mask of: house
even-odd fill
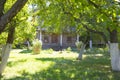
[[[58,33],[48,32],[44,29],[40,29],[38,28],[37,30],[36,37],[40,40],[42,41],[42,46],[44,49],[51,48],[57,50],[70,47],[76,47],[75,44],[76,41],[79,40],[79,36],[74,32],[75,33],[68,31],[64,32],[60,34]]]
[[[64,32],[60,34],[60,33],[49,32],[43,28],[44,29],[39,29],[39,26],[36,32],[38,32],[36,34],[36,38],[37,38],[42,41],[42,48],[45,49],[51,48],[55,50],[58,50],[70,47],[73,48],[77,47],[75,46],[75,42],[78,41],[82,40],[82,37],[81,37],[76,33],[74,29],[68,30],[70,29],[67,29],[68,31],[65,30]],[[104,47],[105,45],[105,43],[101,36],[97,34],[92,34],[91,36],[91,34],[89,35],[92,37],[91,41],[90,39],[88,44],[87,42],[87,47],[91,47],[89,48],[96,47]]]

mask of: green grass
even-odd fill
[[[50,52],[50,50],[43,50],[40,54],[34,55],[33,55],[31,51],[20,50],[12,50],[11,53],[8,63],[8,64],[3,74],[3,78],[2,76],[1,80],[119,80],[120,78],[120,72],[115,72],[111,71],[110,58],[109,54],[104,52],[98,53],[99,52],[89,53],[85,53],[83,57],[85,58],[81,61],[76,60],[76,58],[78,55],[78,53],[77,52],[67,51],[60,52],[54,51]],[[23,52],[25,51],[25,53]]]

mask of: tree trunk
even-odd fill
[[[110,42],[109,40],[107,44],[108,48],[108,53],[110,53]]]
[[[84,52],[86,46],[87,45],[83,43],[81,46],[79,55],[77,59],[80,60],[82,60],[82,56]]]
[[[82,56],[84,52],[86,46],[89,41],[90,38],[89,33],[88,31],[87,34],[85,38],[82,42],[82,45],[81,46],[79,55],[77,59],[80,60],[82,60]]]
[[[111,61],[112,70],[115,71],[120,71],[120,56],[118,44],[118,40],[117,37],[118,39],[117,33],[117,29],[116,31],[115,29],[111,31],[110,34],[110,43],[111,41],[110,45],[110,49]]]
[[[110,48],[111,62],[112,70],[115,71],[120,71],[120,56],[119,52],[118,43],[110,43]]]
[[[6,27],[6,25],[15,17],[13,16],[17,16],[16,15],[23,7],[28,0],[17,0],[13,5],[7,12],[3,14],[4,6],[6,2],[6,0],[0,0],[0,34],[3,32]],[[13,25],[9,30],[9,32],[6,44],[3,48],[2,51],[2,58],[1,56],[2,60],[1,58],[0,69],[0,76],[4,70],[7,63],[7,62],[9,55],[12,45],[13,41],[13,38],[14,34],[13,36],[15,29],[15,28]]]
[[[12,44],[14,39],[15,27],[14,28],[11,24],[12,27],[9,28],[9,31],[7,39],[6,44],[2,49],[2,54],[1,59],[2,57],[0,65],[0,74],[1,76],[7,64],[7,63],[9,57],[10,51],[12,47]]]
[[[12,44],[6,44],[2,49],[2,59],[0,65],[0,76],[2,74],[7,64],[7,63],[9,56],[10,51],[12,47]]]

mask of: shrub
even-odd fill
[[[78,41],[76,42],[75,43],[75,44],[78,50],[80,50],[82,43],[82,41]]]
[[[72,51],[71,47],[68,47],[66,50],[68,53]]]
[[[86,52],[88,54],[103,54],[108,52],[109,51],[105,48],[97,48],[93,47],[92,49],[87,49]]]
[[[33,41],[33,53],[35,54],[39,54],[41,50],[42,46],[42,42],[40,40],[36,39]]]
[[[47,50],[47,53],[51,54],[55,51],[51,48]]]

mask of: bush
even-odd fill
[[[51,48],[47,50],[47,53],[51,54],[55,51]]]
[[[68,47],[66,50],[68,53],[72,51],[71,47]]]
[[[87,49],[86,52],[88,54],[103,54],[108,52],[109,51],[105,48],[97,48],[93,47],[92,49]]]
[[[35,54],[39,54],[41,50],[42,46],[42,42],[40,40],[36,39],[33,41],[33,53]]]
[[[75,44],[78,50],[80,50],[82,43],[82,41],[78,41],[76,42],[75,43]]]

